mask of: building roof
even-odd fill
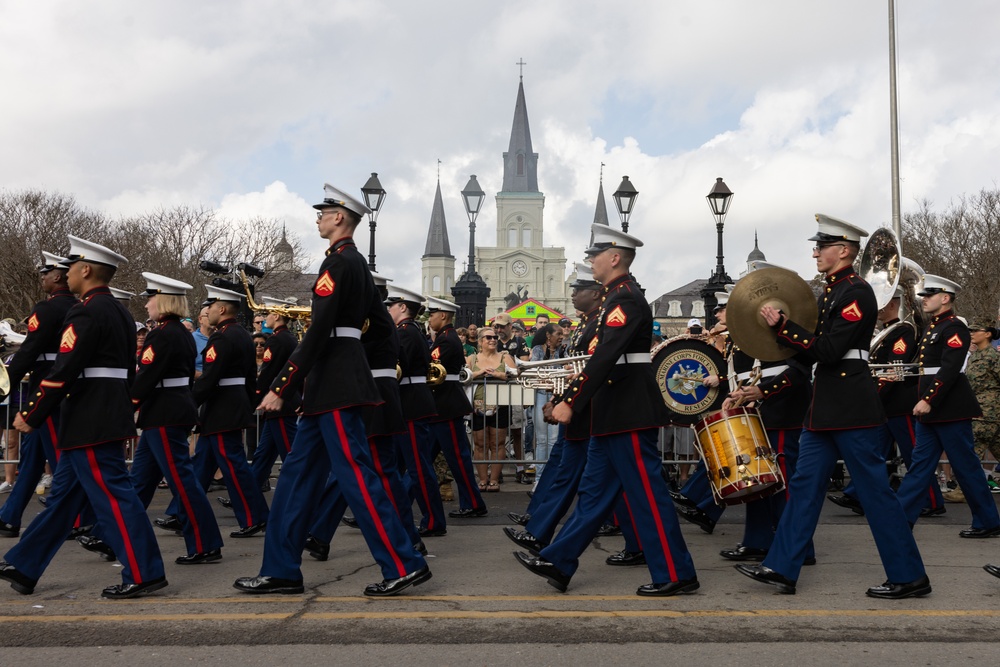
[[[747,258],[747,262],[758,261],[766,261],[766,258],[763,252],[758,248],[758,241],[757,234],[755,231],[755,243],[754,248],[749,254]]]
[[[538,154],[533,152],[522,80],[519,84],[508,151],[504,153],[504,161],[503,192],[528,192],[535,193],[539,192],[537,178],[537,162]]]
[[[701,292],[710,281],[706,279],[697,279],[689,283],[664,294],[651,302],[651,306],[654,318],[661,318],[674,317],[668,314],[671,301],[680,301],[681,315],[675,317],[689,317],[694,301],[702,301]]]
[[[609,226],[609,222],[605,197],[603,189],[603,180],[602,178],[599,188],[593,223]],[[592,230],[588,247],[593,245],[593,232]]]
[[[451,253],[440,185],[440,180],[438,180],[431,216],[425,248],[423,257],[446,257],[454,259]]]

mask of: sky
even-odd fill
[[[468,222],[459,192],[473,173],[489,197],[476,225],[479,245],[496,244],[495,194],[500,188],[518,83],[518,61],[524,59],[523,78],[541,191],[545,194],[545,244],[566,247],[568,273],[588,242],[602,166],[610,220],[618,220],[610,195],[627,174],[639,193],[629,230],[645,242],[633,270],[651,298],[710,273],[716,264],[716,227],[705,198],[718,176],[735,192],[725,226],[726,269],[736,278],[757,235],[768,260],[813,277],[810,252],[815,212],[832,215],[871,230],[891,223],[888,1],[716,0],[638,0],[626,3],[574,0],[471,2],[467,0],[365,0],[136,3],[123,0],[0,2],[0,189],[34,188],[71,194],[82,204],[116,217],[175,205],[208,206],[234,221],[260,215],[279,219],[303,241],[315,269],[324,251],[312,208],[327,181],[354,194],[374,171],[388,193],[377,222],[377,269],[404,287],[420,289],[420,266],[437,179],[441,182],[450,240],[460,274],[468,242]],[[940,211],[962,195],[997,186],[1000,114],[1000,6],[993,0],[899,0],[896,4],[901,198],[904,214],[926,198]],[[368,232],[364,225],[358,248],[368,254]]]

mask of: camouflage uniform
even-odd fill
[[[1000,353],[990,345],[981,350],[972,350],[967,361],[966,374],[983,412],[983,418],[973,419],[973,429],[976,453],[983,459],[988,449],[994,459],[1000,459]]]

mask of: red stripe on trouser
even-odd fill
[[[54,421],[51,417],[47,418],[45,423],[49,432],[50,437],[55,453],[57,463],[61,454],[58,448],[58,443],[57,430],[54,424]]]
[[[285,423],[284,418],[278,418],[278,423],[282,438],[282,440],[285,450],[285,454],[288,454],[290,452],[291,444],[289,441],[288,437]]]
[[[395,499],[392,493],[389,482],[382,465],[374,438],[369,438],[368,442],[374,466],[382,484],[384,490],[397,514],[399,514],[399,509],[396,504]]]
[[[232,462],[227,458],[223,437],[220,433],[218,437],[219,450],[222,461],[224,461],[230,473],[230,477],[245,511],[247,526],[241,526],[242,529],[256,524],[253,517],[247,500],[237,477]]]
[[[86,453],[92,474],[96,482],[107,498],[122,539],[130,569],[133,575],[134,583],[138,584],[143,583],[142,577],[127,528],[117,499],[112,495],[103,479],[93,448],[87,448]]]
[[[652,516],[666,561],[671,581],[677,581],[676,571],[668,541],[665,534],[658,506],[652,491],[648,473],[643,463],[638,433],[631,433],[633,449],[638,470],[645,494],[651,510]],[[646,553],[647,560],[651,554]]]
[[[175,492],[178,494],[192,528],[194,535],[196,546],[196,553],[200,553],[204,552],[200,531],[200,527],[190,502],[187,490],[183,484],[177,470],[170,443],[164,426],[157,429],[160,436],[165,458],[167,462],[170,476],[174,480]]]
[[[457,464],[458,471],[453,470],[452,472],[460,474],[463,483],[466,487],[468,495],[473,501],[473,506],[475,509],[475,494],[473,490],[471,479],[468,476],[467,472],[462,464],[462,457],[454,420],[448,422],[453,444],[455,457]]]
[[[434,530],[436,526],[434,519],[434,514],[431,508],[431,503],[423,469],[421,465],[421,458],[415,433],[414,423],[411,421],[407,423],[411,449],[413,454],[413,459],[415,463],[416,472],[419,483],[421,494],[423,496],[425,505],[428,509],[428,521],[427,530]]]
[[[635,536],[640,552],[643,548],[641,538],[636,528],[636,524],[633,512],[627,496],[624,492],[622,496],[628,513],[632,531]]]
[[[405,567],[389,539],[384,526],[376,510],[364,481],[362,473],[351,452],[348,438],[341,418],[340,411],[334,410],[332,414],[345,458],[351,466],[367,509],[379,536],[397,568],[400,578],[406,575]]]

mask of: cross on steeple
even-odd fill
[[[523,57],[518,60],[520,61],[514,64],[519,65],[519,77],[523,82],[523,66],[527,64],[523,61]]]
[[[605,163],[602,162],[600,166],[600,174],[599,183],[603,184],[603,169],[605,165],[606,167]]]
[[[441,159],[437,159],[437,178],[439,182],[440,180],[440,167],[442,163]]]

